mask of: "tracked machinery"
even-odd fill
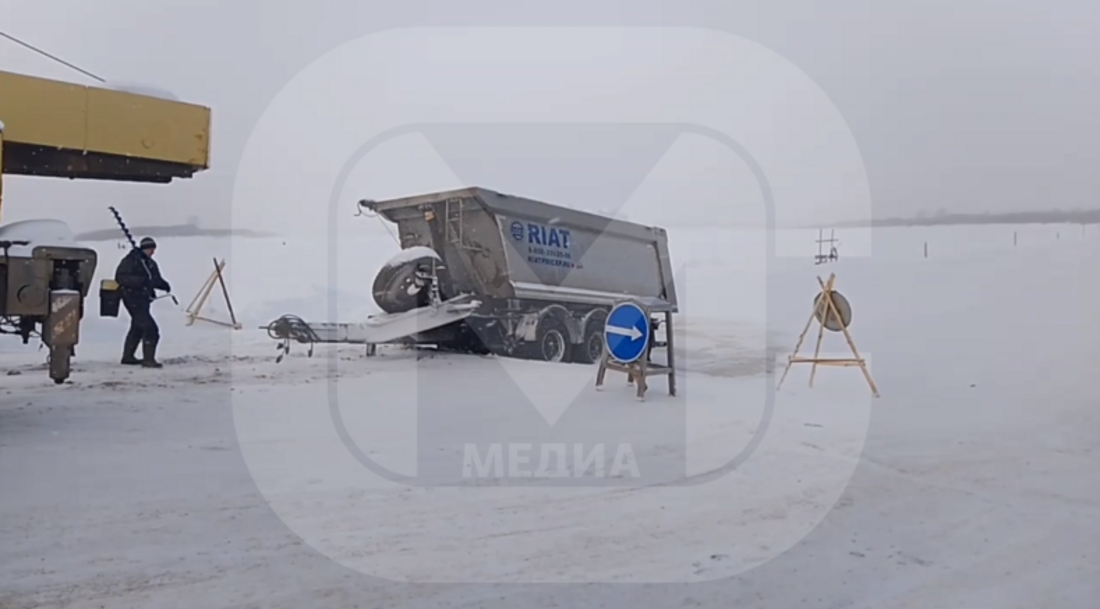
[[[0,333],[20,335],[25,345],[37,335],[48,349],[49,376],[59,385],[69,377],[87,295],[97,267],[97,252],[75,243],[65,221],[53,218],[3,224],[3,181],[6,176],[27,176],[151,183],[168,183],[177,178],[188,178],[209,167],[210,108],[156,96],[83,85],[0,71]]]

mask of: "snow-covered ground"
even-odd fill
[[[765,267],[766,239],[753,231],[669,230],[684,312],[678,317],[681,396],[670,399],[656,378],[646,403],[637,402],[619,374],[599,393],[592,387],[596,368],[455,355],[424,357],[393,348],[369,359],[356,347],[320,347],[311,359],[299,345],[282,364],[260,326],[287,312],[312,320],[355,320],[374,312],[369,283],[396,248],[389,235],[351,223],[335,239],[163,239],[157,257],[181,304],[155,304],[163,335],[163,371],[116,366],[127,319],[99,319],[93,297],[70,383],[55,387],[44,372],[43,353],[10,337],[0,347],[0,472],[0,607],[982,607],[1095,607],[1100,600],[1100,415],[1095,407],[1100,349],[1094,312],[1100,241],[1094,227],[1022,226],[837,231],[842,260],[814,267],[816,230],[780,233],[774,243],[778,257]],[[809,314],[818,276],[831,272],[854,309],[852,334],[883,396],[875,400],[857,369],[821,368],[809,389],[809,366],[794,367],[779,393],[774,386]],[[182,310],[210,273],[215,255],[228,257],[228,285],[244,331],[184,324]],[[496,445],[502,449],[503,477],[474,475]],[[124,251],[101,243],[101,276],[108,276]],[[823,350],[844,356],[844,339],[830,333]],[[602,476],[584,460],[603,449]],[[207,316],[225,317],[225,307],[213,306]]]

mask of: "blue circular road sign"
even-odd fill
[[[604,340],[609,354],[614,360],[626,364],[635,362],[645,354],[651,337],[650,321],[646,312],[636,304],[629,302],[624,302],[614,307],[606,319],[604,330]]]

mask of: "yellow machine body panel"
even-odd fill
[[[31,144],[84,150],[86,123],[86,95],[83,87],[73,84],[31,77],[0,71],[0,119],[5,123],[5,139]]]
[[[86,149],[107,153],[161,160],[190,166],[197,170],[209,168],[209,139],[210,111],[205,107],[116,91],[88,87],[87,108]]]
[[[5,125],[4,173],[14,174],[122,181],[169,182],[174,178],[186,178],[209,167],[211,110],[204,106],[133,93],[81,85],[0,71],[0,119]]]

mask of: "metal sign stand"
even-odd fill
[[[812,388],[817,365],[846,366],[859,366],[875,398],[879,396],[879,392],[867,368],[865,361],[859,353],[848,328],[851,322],[852,308],[845,297],[833,289],[836,279],[835,274],[830,274],[828,281],[824,283],[819,276],[817,279],[822,291],[815,298],[814,310],[799,337],[793,353],[788,359],[788,364],[777,386],[777,392],[782,385],[792,365],[796,363],[812,363],[809,385]],[[854,358],[820,358],[820,352],[825,329],[830,331],[843,333]],[[798,353],[815,318],[820,325],[814,354],[812,358],[799,357]]]
[[[668,304],[654,299],[654,302],[628,301],[620,303],[613,308],[607,317],[604,328],[604,352],[599,365],[595,383],[597,391],[601,390],[608,370],[626,373],[628,384],[636,383],[638,401],[644,401],[648,386],[647,377],[664,374],[668,379],[669,396],[676,396],[676,381],[673,336],[672,310]],[[664,347],[666,351],[666,364],[655,363],[650,359],[654,347]],[[661,319],[654,316],[662,313],[664,318],[664,341],[657,341],[654,335],[661,324]]]

